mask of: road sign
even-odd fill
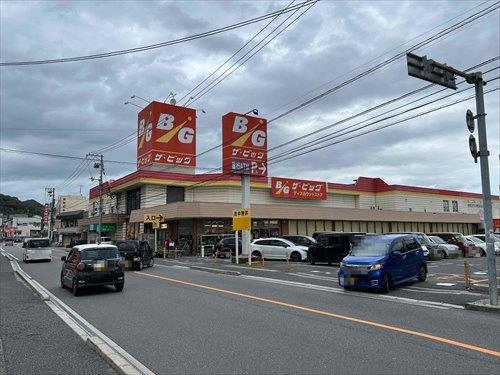
[[[160,214],[151,213],[147,213],[145,214],[144,215],[144,223],[149,223],[160,222],[164,221],[164,217]]]
[[[223,173],[227,173],[257,176],[267,176],[267,121],[266,119],[230,112],[222,117],[223,167]]]
[[[470,132],[470,133],[474,133],[475,128],[475,124],[474,120],[475,120],[473,113],[469,108],[466,113],[466,123],[467,127]]]
[[[457,90],[455,79],[455,75],[444,68],[446,65],[441,64],[429,59],[425,56],[420,56],[409,53],[407,55],[407,66],[409,75],[418,78],[443,86]]]
[[[233,212],[232,224],[234,232],[235,231],[242,230],[250,230],[251,228],[251,216],[250,211],[251,210],[242,208],[243,209],[235,210]]]

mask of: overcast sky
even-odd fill
[[[114,143],[136,129],[138,107],[123,104],[134,94],[150,100],[164,100],[171,91],[180,99],[251,38],[270,21],[262,22],[194,41],[144,52],[96,60],[46,65],[1,67],[1,146],[5,148],[78,156]],[[221,116],[230,111],[245,112],[257,107],[262,116],[271,119],[300,103],[337,85],[486,7],[494,2],[452,1],[344,2],[323,0],[315,5],[240,68],[191,106],[199,110],[197,122],[197,153],[221,143]],[[162,42],[225,26],[285,7],[291,1],[149,1],[127,2],[1,1],[0,57],[2,62],[70,57],[119,50]],[[378,131],[269,166],[269,175],[350,183],[359,176],[380,177],[390,184],[403,184],[481,192],[479,164],[474,164],[468,148],[469,133],[465,125],[465,111],[469,108],[476,111],[472,100]],[[405,58],[392,64],[270,124],[268,142],[270,148],[423,86],[425,82],[407,75]],[[88,193],[91,172],[88,168],[71,184],[63,184],[79,164],[79,160],[66,160],[1,152],[1,193],[44,201],[44,187],[55,186],[60,194]],[[414,52],[464,70],[500,54],[499,11],[497,10]],[[497,91],[485,96],[492,192],[498,195],[499,177],[499,96]],[[439,87],[433,87],[411,97],[270,153],[270,157],[436,91]],[[132,142],[105,154],[105,159],[135,162],[136,142]],[[204,169],[221,166],[221,153],[220,149],[199,157],[197,164]],[[136,166],[106,163],[107,178],[115,179],[133,171]],[[472,89],[395,118],[392,121],[471,95]],[[498,60],[481,68],[487,79],[498,77]],[[289,13],[274,20],[245,51],[285,20]],[[497,79],[485,85],[485,90],[498,87]],[[417,104],[452,93],[447,90]],[[371,129],[392,122],[384,121],[365,129]],[[301,9],[283,25],[303,13]],[[146,103],[136,98],[135,103],[143,107]],[[408,106],[391,113],[398,113],[413,106]]]

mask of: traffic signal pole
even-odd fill
[[[490,305],[498,305],[498,294],[497,283],[496,260],[492,235],[493,231],[492,207],[488,156],[490,155],[487,147],[487,133],[485,117],[484,98],[483,86],[487,83],[483,80],[481,72],[467,73],[446,65],[427,58],[426,56],[418,56],[414,54],[408,53],[407,58],[408,75],[421,79],[446,87],[457,90],[455,75],[465,78],[466,82],[475,85],[476,108],[477,114],[473,117],[469,110],[466,117],[468,127],[471,134],[474,130],[474,119],[477,119],[478,128],[479,150],[472,134],[469,138],[469,147],[476,163],[479,156],[480,164],[485,232]]]
[[[492,215],[492,206],[488,157],[489,153],[487,146],[487,136],[485,116],[483,85],[485,85],[481,73],[474,73],[474,78],[476,101],[476,114],[478,129],[479,152],[482,188],[484,217],[484,223],[486,244],[487,266],[489,285],[490,305],[498,305],[498,294],[496,268],[496,258],[494,250],[494,245],[492,235],[493,231],[492,224],[493,220]]]

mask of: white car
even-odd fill
[[[473,242],[475,246],[480,248],[481,250],[481,254],[482,256],[486,255],[486,243],[482,238],[478,237],[480,235],[470,235],[465,237],[467,238],[467,239]],[[494,250],[495,254],[499,254],[500,252],[500,241],[497,241],[495,237],[493,235],[494,246]]]
[[[22,258],[24,263],[31,261],[45,260],[50,262],[52,258],[52,250],[50,247],[50,242],[48,238],[25,238],[22,245],[23,251]]]
[[[435,244],[439,245],[439,248],[443,254],[444,259],[445,258],[457,258],[461,256],[461,252],[458,247],[458,246],[451,244],[446,243],[444,240],[437,236],[431,236],[433,235],[429,236],[428,236],[431,242],[435,243]]]
[[[288,258],[290,261],[297,262],[306,260],[308,247],[296,245],[290,241],[280,238],[265,238],[263,239],[256,239],[251,244],[251,250],[252,256],[259,257],[266,259],[279,259],[284,260]]]

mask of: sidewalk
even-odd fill
[[[8,260],[0,255],[0,375],[8,374],[115,374],[114,370],[96,353],[52,311],[49,307],[15,276]]]

